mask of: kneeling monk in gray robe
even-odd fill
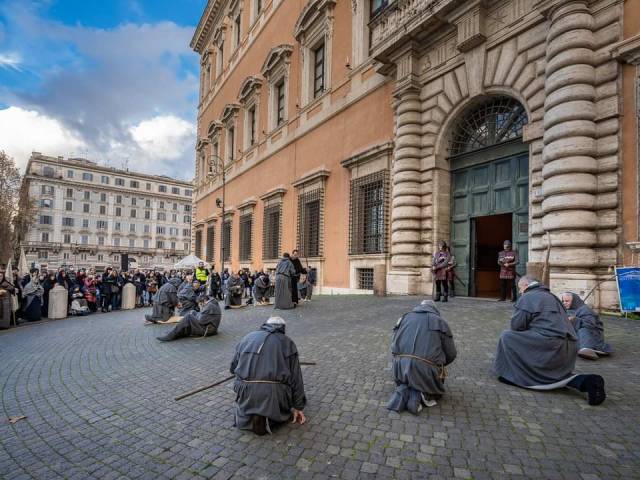
[[[198,280],[189,281],[183,282],[178,289],[177,295],[180,306],[179,309],[179,315],[184,316],[189,312],[197,309],[198,303],[198,296],[196,292],[199,288],[200,284]]]
[[[258,305],[262,304],[269,303],[268,291],[270,284],[269,277],[265,274],[261,274],[256,277],[254,282],[253,291],[255,301]]]
[[[237,272],[232,272],[230,276],[227,281],[226,288],[227,286],[227,292],[225,296],[225,309],[229,309],[233,306],[242,306],[242,295],[244,288],[244,283]]]
[[[386,408],[400,412],[406,410],[416,414],[422,410],[422,406],[434,406],[445,391],[444,382],[446,375],[445,367],[454,361],[457,354],[451,331],[446,321],[442,319],[433,301],[426,300],[399,319],[395,327],[391,347],[393,358],[393,372],[396,384],[396,388]]]
[[[500,381],[511,385],[538,390],[548,390],[568,386],[587,393],[589,405],[597,405],[603,402],[606,397],[603,378],[598,375],[576,375],[572,373],[574,368],[578,349],[576,333],[560,300],[550,292],[548,288],[531,277],[525,276],[520,279],[518,286],[521,295],[515,306],[515,312],[511,319],[511,329],[503,332],[499,341],[494,365],[494,369]]]
[[[178,301],[177,290],[182,282],[180,278],[174,277],[161,287],[155,295],[153,301],[153,308],[152,315],[145,315],[146,320],[153,323],[168,321],[174,313],[175,308],[179,302]]]
[[[301,370],[296,346],[292,340],[285,335],[285,321],[279,317],[272,317],[257,331],[251,332],[243,338],[237,346],[230,370],[236,376],[234,387],[236,393],[235,408],[235,424],[238,429],[250,430],[259,435],[269,434],[274,426],[292,419],[292,423],[304,424],[306,420],[302,411],[306,404],[306,400]]]
[[[604,326],[598,315],[586,305],[582,299],[576,294],[571,292],[562,293],[562,302],[577,333],[579,342],[579,346],[578,355],[584,358],[592,360],[596,360],[601,356],[607,356],[613,352],[611,346],[604,341]]]
[[[164,336],[156,338],[164,342],[190,336],[199,336],[203,337],[216,335],[221,321],[221,311],[217,301],[211,297],[202,294],[198,299],[200,306],[200,311],[193,310],[187,313],[173,329]]]

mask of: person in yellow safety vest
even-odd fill
[[[206,283],[209,275],[209,271],[205,268],[204,262],[200,262],[198,266],[195,270],[195,276],[198,281],[202,284]]]

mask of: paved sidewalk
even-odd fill
[[[512,305],[458,298],[441,307],[454,332],[459,354],[447,381],[449,393],[438,405],[417,415],[391,413],[384,408],[394,386],[390,376],[388,346],[393,325],[399,316],[420,300],[414,297],[319,297],[298,309],[282,313],[288,322],[287,332],[296,342],[303,360],[316,361],[318,366],[303,367],[308,401],[308,426],[285,426],[271,437],[258,437],[232,428],[232,383],[174,403],[173,396],[226,376],[236,340],[262,323],[272,311],[268,306],[225,311],[219,336],[162,343],[154,339],[170,327],[142,325],[144,310],[93,315],[0,332],[0,380],[2,387],[2,414],[0,418],[0,477],[13,479],[226,478],[400,478],[566,478],[588,480],[640,477],[640,322],[616,318],[605,320],[607,339],[617,351],[613,357],[595,362],[577,361],[577,371],[603,374],[607,383],[608,399],[602,406],[590,408],[583,397],[570,391],[536,393],[499,384],[489,372],[499,332],[507,326]],[[5,418],[26,414],[26,419],[10,425]]]

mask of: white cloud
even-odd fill
[[[22,60],[19,54],[10,52],[8,53],[0,53],[0,68],[5,68],[20,71],[22,70],[21,66]]]
[[[148,155],[162,160],[169,159],[176,159],[180,157],[193,147],[193,141],[195,134],[195,126],[191,123],[172,115],[158,116],[141,122],[137,125],[130,128],[130,133],[140,149]]]
[[[72,154],[79,155],[87,148],[87,144],[75,133],[64,127],[62,123],[32,110],[26,110],[15,106],[0,110],[0,150],[4,150],[8,155],[12,156],[20,168],[25,166],[32,151],[38,151],[48,155],[56,156],[61,155],[66,157]]]

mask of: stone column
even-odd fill
[[[396,126],[395,131],[395,147],[392,174],[391,250],[391,270],[387,276],[387,290],[391,293],[413,294],[419,291],[420,272],[416,269],[426,263],[422,254],[421,233],[421,111],[420,90],[416,73],[418,66],[417,54],[411,43],[394,59],[397,67],[397,87],[394,93]]]
[[[588,288],[595,280],[592,269],[598,265],[596,250],[596,236],[597,216],[595,211],[597,190],[596,121],[593,19],[586,0],[564,1],[547,3],[546,14],[549,19],[549,27],[547,32],[544,129],[543,146],[542,193],[543,229],[550,233],[552,248],[550,253],[551,283],[554,290],[569,288],[580,290]]]

